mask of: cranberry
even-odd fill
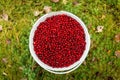
[[[60,68],[65,67],[67,67],[71,65],[80,59],[85,49],[86,42],[85,41],[85,34],[83,29],[80,23],[79,23],[74,19],[69,16],[65,15],[66,14],[62,14],[60,15],[56,15],[48,18],[43,22],[40,23],[35,32],[34,38],[33,40],[34,50],[39,59],[46,64],[52,67]]]

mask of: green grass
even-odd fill
[[[114,37],[116,34],[120,33],[120,0],[78,0],[79,4],[80,5],[74,5],[71,3],[75,0],[68,0],[67,4],[62,4],[62,0],[58,3],[54,3],[48,0],[0,0],[0,16],[4,13],[8,14],[9,18],[9,20],[7,21],[0,19],[0,23],[3,27],[2,33],[1,31],[0,34],[0,80],[20,80],[24,79],[31,80],[120,80],[120,58],[117,58],[114,54],[116,50],[120,50],[120,41],[119,43],[115,42]],[[91,48],[89,53],[85,61],[86,61],[86,65],[82,64],[79,68],[72,72],[68,74],[60,75],[53,74],[46,71],[42,68],[38,66],[31,56],[29,50],[28,46],[29,42],[29,36],[32,26],[37,19],[41,16],[45,14],[45,13],[40,14],[40,16],[36,17],[33,15],[33,11],[38,10],[42,11],[44,6],[47,6],[45,5],[52,6],[52,11],[56,11],[63,10],[71,12],[81,18],[84,22],[88,28],[91,38]],[[96,33],[96,29],[98,25],[104,26],[103,32],[99,33]],[[8,39],[12,40],[10,44],[7,44],[6,41]],[[7,58],[7,63],[3,62],[2,60],[3,58]],[[12,29],[10,30],[7,28],[11,27]],[[22,66],[23,70],[19,69]],[[3,73],[4,72],[8,75],[4,75]],[[102,16],[106,16],[103,19]]]

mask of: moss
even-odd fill
[[[72,2],[76,0],[68,0],[67,4],[66,5],[62,3],[62,0],[58,3],[54,3],[48,0],[26,0],[28,1],[22,0],[10,0],[4,1],[6,0],[0,0],[0,16],[4,13],[8,14],[9,18],[8,22],[1,19],[0,18],[0,23],[3,27],[3,31],[1,32],[0,33],[0,80],[19,80],[25,78],[29,80],[41,80],[39,79],[48,80],[80,80],[78,79],[85,80],[90,80],[113,79],[117,80],[120,79],[120,59],[116,57],[115,57],[114,53],[116,50],[120,50],[120,43],[116,43],[114,40],[115,33],[116,34],[120,32],[119,22],[120,22],[119,8],[120,6],[120,1],[118,0],[115,1],[111,0],[101,0],[103,1],[97,0],[78,0],[79,4],[80,5],[73,5]],[[62,75],[56,75],[48,72],[38,66],[31,56],[28,47],[29,33],[31,28],[34,23],[40,16],[36,17],[33,15],[33,11],[36,10],[43,10],[43,7],[47,5],[52,7],[53,12],[54,11],[63,10],[68,11],[73,13],[82,19],[85,23],[88,28],[89,26],[89,32],[91,36],[91,41],[93,41],[92,45],[91,43],[91,48],[86,60],[86,65],[82,64],[79,68],[72,72],[68,74]],[[103,32],[101,33],[96,33],[95,30],[97,26],[99,26],[100,25],[104,26]],[[4,63],[2,60],[4,57],[7,58],[7,63]],[[12,40],[10,44],[7,44],[6,41],[8,39]],[[23,70],[20,70],[19,67],[23,67]],[[12,29],[10,30],[7,28],[11,27]],[[4,72],[8,75],[4,75],[3,73]],[[43,13],[39,15],[43,15],[46,13]],[[92,59],[95,58],[95,60]],[[103,18],[101,17],[104,16]]]

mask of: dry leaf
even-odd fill
[[[92,26],[92,24],[89,24],[88,27],[90,30]]]
[[[80,3],[78,1],[74,1],[73,4],[74,5],[78,5]]]
[[[118,51],[115,51],[115,56],[119,58],[120,58],[120,50],[116,50]]]
[[[8,15],[4,13],[3,12],[2,18],[3,20],[8,21]]]
[[[51,6],[44,6],[44,8],[43,9],[45,13],[47,13],[51,12],[52,8]]]
[[[43,12],[44,11],[39,11],[37,10],[33,12],[34,16],[37,16]]]
[[[3,75],[6,76],[7,76],[7,73],[3,72]]]
[[[8,63],[7,58],[2,58],[2,62],[5,63],[7,63],[7,61]]]
[[[92,59],[92,61],[93,63],[96,59],[94,56]]]
[[[108,50],[107,53],[110,54],[111,50]]]
[[[120,23],[117,23],[118,27],[120,24]]]
[[[86,65],[86,61],[84,61],[83,64]]]
[[[10,38],[9,40],[8,38],[6,41],[7,44],[10,44],[11,42]]]
[[[23,68],[24,67],[19,67],[19,71],[20,69],[22,72]]]
[[[0,26],[0,32],[3,30],[1,24]]]
[[[105,26],[97,26],[97,31],[95,32],[102,32],[104,27]]]
[[[9,27],[6,29],[11,30],[12,30],[12,27]]]
[[[120,42],[120,33],[119,33],[115,35],[115,40],[116,42]]]
[[[110,65],[113,63],[111,61],[107,63]]]
[[[63,0],[63,2],[62,0],[63,4],[67,4],[67,0]]]
[[[104,15],[102,15],[101,19],[103,19],[107,16]]]
[[[50,0],[55,3],[59,2],[59,0]]]

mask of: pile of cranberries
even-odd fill
[[[85,41],[85,34],[83,29],[79,22],[76,21],[76,20],[69,16],[64,14],[59,14],[61,15],[55,15],[51,17],[49,17],[44,21],[39,24],[34,34],[33,40],[34,50],[39,59],[44,63],[54,68],[58,68],[67,67],[71,65],[80,59],[85,49],[86,42]]]

